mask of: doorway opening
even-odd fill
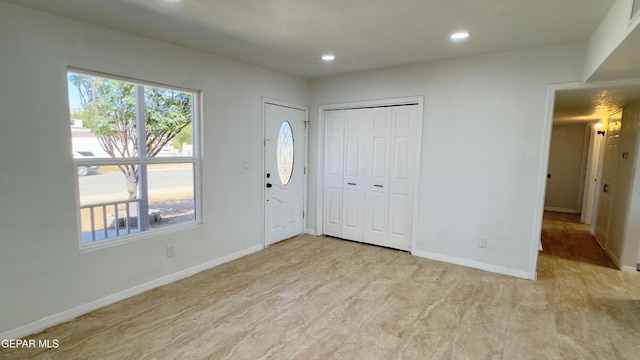
[[[640,122],[639,116],[624,118],[627,108],[640,101],[640,83],[636,80],[619,82],[557,85],[549,87],[549,107],[547,127],[549,141],[545,190],[541,194],[545,216],[572,216],[585,226],[617,267],[623,270],[631,270],[631,266],[621,261],[623,254],[628,261],[630,256],[634,258],[633,271],[638,257],[639,238],[621,245],[621,236],[630,215],[628,208],[620,199],[631,196],[631,189],[634,183],[633,174],[636,165],[631,161],[620,161],[622,153],[635,152],[638,131],[629,125],[625,133],[621,121]],[[540,233],[544,231],[541,208]],[[544,251],[542,240],[539,249]]]

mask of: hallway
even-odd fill
[[[589,232],[589,226],[580,222],[580,215],[546,211],[544,214],[542,234],[542,241],[544,251],[540,253],[540,258],[538,264],[538,277],[540,277],[541,265],[545,264],[549,257],[562,259],[571,263],[578,262],[591,265],[597,267],[603,267],[612,269],[616,269],[615,265]]]

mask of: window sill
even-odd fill
[[[146,239],[153,238],[178,232],[196,228],[202,225],[202,222],[196,221],[173,226],[169,228],[150,230],[133,234],[119,236],[119,237],[107,240],[102,240],[86,243],[80,243],[80,253],[86,253],[122,245]]]

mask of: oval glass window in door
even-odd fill
[[[290,123],[288,121],[284,121],[280,128],[276,150],[277,162],[277,167],[280,180],[283,185],[287,185],[291,178],[293,170],[294,158],[294,142],[292,130]]]

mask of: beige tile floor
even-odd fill
[[[302,236],[274,245],[265,250],[101,309],[28,337],[35,339],[58,339],[60,347],[52,350],[0,350],[0,358],[33,359],[640,359],[640,275],[618,271],[582,225],[575,223],[573,217],[550,213],[545,215],[543,234],[544,251],[539,257],[538,280],[534,282],[419,258],[402,252],[324,237]]]

